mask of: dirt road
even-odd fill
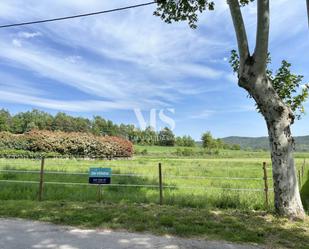
[[[244,245],[240,245],[217,241],[207,241],[182,239],[166,236],[156,236],[148,234],[143,234],[103,230],[84,230],[71,227],[60,226],[46,223],[17,219],[0,219],[0,249],[30,249],[34,248],[69,249],[153,249],[257,249],[262,247]]]

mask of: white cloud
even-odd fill
[[[21,95],[28,96],[42,96],[48,94],[43,90],[42,90],[35,85],[30,82],[24,80],[17,77],[4,72],[0,72],[0,90],[3,92],[17,93]],[[13,98],[8,102],[21,101],[25,98],[15,99],[17,98]]]
[[[154,105],[168,105],[172,102],[180,101],[184,95],[204,93],[209,89],[214,90],[213,81],[220,82],[220,86],[224,89],[224,82],[237,82],[236,77],[222,69],[221,65],[209,63],[215,61],[227,61],[226,53],[236,46],[234,33],[228,11],[226,1],[218,1],[215,11],[201,16],[198,30],[192,30],[184,23],[168,25],[152,15],[155,6],[150,6],[138,9],[98,16],[30,26],[21,29],[17,34],[15,30],[3,30],[8,36],[2,35],[0,42],[2,50],[0,58],[14,67],[25,69],[40,78],[44,83],[44,79],[75,88],[93,98],[116,103],[121,107],[123,103],[136,104],[144,107]],[[119,1],[80,0],[56,1],[49,0],[43,1],[29,0],[26,5],[22,0],[11,1],[5,0],[0,2],[0,17],[3,23],[34,20],[107,9],[132,4],[132,1],[125,0]],[[284,20],[289,22],[289,26],[296,24],[296,28],[292,33],[297,33],[301,29],[294,12],[300,8],[293,5],[286,10],[290,5],[287,0],[283,0],[281,6],[279,1],[273,3],[274,40],[286,33],[284,29],[279,29],[279,18],[283,10],[289,13],[284,15]],[[253,38],[255,34],[255,7],[251,4],[246,15],[246,19]],[[49,98],[48,104],[56,101]],[[43,96],[36,95],[32,97],[40,98]],[[30,39],[42,36],[42,39]],[[203,80],[204,84],[196,83]],[[205,117],[211,113],[204,113]]]
[[[12,42],[13,45],[17,47],[21,47],[22,46],[21,41],[17,39],[13,39]]]
[[[30,38],[39,37],[37,36],[41,36],[43,35],[39,32],[19,32],[18,35],[19,37],[28,39]]]
[[[27,94],[28,95],[14,92],[4,91],[0,90],[1,99],[8,102],[16,103],[38,107],[46,108],[61,111],[87,112],[88,111],[103,111],[119,109],[123,110],[132,109],[136,106],[134,104],[130,106],[130,103],[125,103],[117,102],[117,103],[109,101],[86,100],[78,101],[79,100],[73,101],[64,101],[46,98],[38,97]]]
[[[35,38],[33,37],[41,36],[41,33],[39,32],[19,32],[17,35],[18,38],[14,38],[12,41],[12,44],[16,47],[22,47],[22,44],[23,40],[28,39]]]
[[[212,116],[215,115],[225,115],[229,113],[249,112],[256,112],[256,109],[254,105],[241,105],[243,106],[229,107],[225,109],[220,109],[206,110],[202,110],[190,116],[189,115],[189,119],[207,119]]]
[[[190,116],[189,119],[206,119],[210,117],[216,113],[216,111],[212,110],[206,110],[202,111],[196,114]]]
[[[68,85],[88,94],[113,101],[139,102],[139,106],[160,105],[168,105],[172,102],[179,101],[183,95],[198,93],[201,88],[197,85],[190,87],[186,81],[187,77],[216,80],[223,77],[224,72],[196,62],[201,57],[201,47],[210,47],[209,54],[202,53],[204,58],[209,56],[221,47],[227,46],[225,42],[210,36],[206,38],[191,30],[184,24],[173,27],[162,23],[159,19],[152,16],[153,8],[143,8],[138,10],[113,15],[99,16],[95,18],[88,18],[34,26],[35,31],[22,31],[18,33],[18,37],[29,40],[23,42],[23,46],[17,49],[9,46],[4,42],[0,42],[4,52],[0,56],[16,66],[30,71],[41,77]],[[48,9],[48,16],[59,16],[68,4],[73,8],[66,8],[75,13],[80,13],[85,6],[79,2],[52,2]],[[50,47],[49,43],[36,42],[29,39],[38,36],[43,36],[57,44],[73,48],[77,51],[84,50],[85,55],[77,53],[73,55],[62,50],[57,51],[54,47]],[[33,19],[35,14],[47,12],[48,3],[40,4],[36,3],[30,8],[28,4],[26,9],[21,11],[25,19]],[[94,6],[100,7],[100,1],[93,1]],[[89,53],[95,56],[96,60],[89,57]],[[143,22],[139,22],[140,16],[144,17]],[[38,14],[34,19],[40,19]]]
[[[74,64],[81,61],[82,59],[82,57],[77,55],[71,55],[73,56],[69,56],[64,59],[69,62]]]
[[[192,77],[199,77],[209,79],[217,79],[221,78],[224,74],[225,72],[203,65],[201,65],[190,63],[192,64],[187,64],[183,63],[185,64],[175,65],[175,67],[174,68],[184,75],[188,75]]]
[[[230,82],[235,83],[233,84],[237,84],[238,81],[236,73],[227,73],[226,75],[225,73],[225,78]]]

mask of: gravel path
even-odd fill
[[[150,248],[157,249],[259,249],[260,247],[245,245],[240,245],[218,241],[209,241],[182,239],[166,236],[156,236],[148,234],[143,234],[103,230],[84,230],[71,227],[61,226],[40,222],[17,219],[0,219],[0,249],[30,249],[35,248],[68,249],[146,249]]]

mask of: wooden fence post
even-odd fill
[[[267,175],[266,162],[263,162],[263,168],[264,178],[263,176],[264,184],[265,200],[265,204],[268,209],[269,204],[268,191],[268,183],[267,178],[268,180]]]
[[[160,198],[159,202],[161,206],[163,203],[163,193],[162,178],[162,170],[161,163],[158,164],[159,174],[159,184]]]
[[[303,180],[304,176],[305,168],[305,162],[306,164],[305,160],[306,159],[304,159],[301,169],[301,175]]]
[[[103,192],[102,188],[102,184],[98,184],[97,187],[97,200],[100,204],[102,200],[102,192]]]
[[[43,191],[44,175],[44,170],[45,160],[44,155],[41,159],[41,163],[40,176],[39,191],[39,193],[38,200],[41,201],[42,201]]]

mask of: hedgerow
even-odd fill
[[[0,158],[6,158],[15,159],[19,158],[34,159],[38,159],[44,156],[46,158],[63,158],[61,157],[67,158],[71,156],[69,155],[64,155],[54,152],[34,152],[26,150],[5,149],[4,149],[0,149]]]
[[[118,137],[106,136],[98,136],[88,133],[78,133],[74,132],[70,133],[55,131],[57,132],[33,130],[23,134],[12,134],[8,132],[0,132],[0,149],[11,150],[29,151],[35,153],[56,153],[62,155],[77,156],[81,156],[93,158],[108,158],[127,157],[131,157],[133,153],[133,144],[129,141]]]

